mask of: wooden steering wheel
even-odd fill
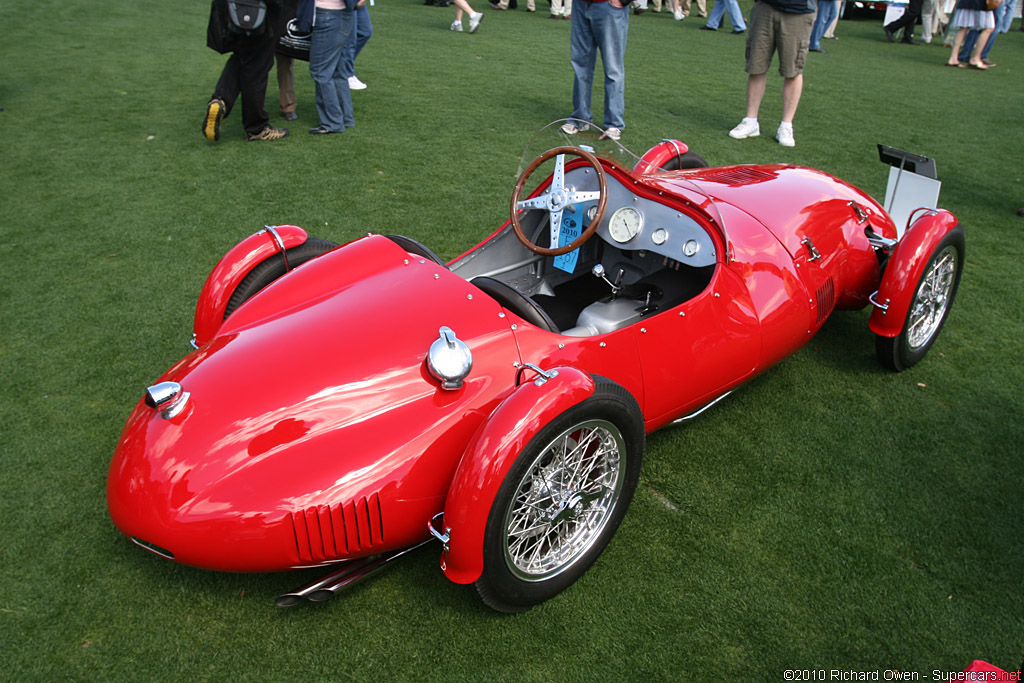
[[[608,198],[607,178],[599,160],[592,154],[578,147],[564,146],[549,150],[538,157],[527,167],[516,182],[511,203],[511,220],[516,236],[528,250],[544,256],[557,256],[577,249],[595,233],[604,215]],[[578,238],[565,246],[557,246],[564,209],[575,204],[597,199],[598,203],[595,214]],[[565,186],[565,154],[583,158],[595,172],[599,187],[598,191],[584,192]],[[538,209],[547,211],[549,215],[550,237],[551,248],[537,246],[525,235],[518,216],[519,212],[528,209]],[[555,158],[555,168],[550,185],[544,193],[529,199],[519,200],[521,193],[529,176],[542,164],[551,158]]]

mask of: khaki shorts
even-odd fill
[[[746,46],[746,73],[753,75],[766,74],[769,68],[774,53],[777,49],[779,56],[779,71],[783,78],[792,78],[802,74],[808,53],[810,36],[815,18],[815,13],[798,14],[780,11],[765,2],[757,1],[750,14],[749,31]]]

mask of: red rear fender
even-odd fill
[[[657,171],[673,158],[684,155],[689,151],[689,147],[681,141],[666,139],[646,152],[634,167],[633,172],[637,174],[651,173]]]
[[[209,341],[221,326],[227,305],[234,291],[249,272],[264,260],[284,250],[303,244],[308,238],[306,231],[295,225],[274,226],[273,232],[265,229],[247,237],[226,253],[209,275],[198,298],[194,322],[195,346],[200,346]]]
[[[900,334],[919,280],[936,245],[957,226],[957,219],[945,209],[935,212],[930,212],[914,221],[897,245],[890,256],[877,293],[872,298],[876,307],[869,322],[870,330],[883,337],[895,337]]]
[[[483,547],[486,522],[498,490],[517,457],[540,430],[561,413],[591,396],[594,391],[594,381],[588,374],[571,367],[557,367],[550,371],[551,379],[538,383],[530,372],[525,373],[523,383],[499,405],[469,443],[450,486],[444,509],[443,523],[449,539],[441,561],[442,570],[454,583],[467,584],[476,581],[483,571]]]

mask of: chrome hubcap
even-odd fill
[[[956,276],[958,253],[954,246],[947,246],[924,275],[911,307],[907,328],[907,344],[912,351],[922,347],[933,337],[942,321],[948,307]]]
[[[572,565],[598,540],[611,517],[623,485],[625,449],[622,435],[614,425],[604,420],[590,420],[563,432],[548,445],[531,465],[516,491],[505,520],[505,552],[507,565],[513,574],[522,580],[539,581],[558,574]]]

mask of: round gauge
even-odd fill
[[[660,246],[665,244],[668,239],[668,232],[663,228],[659,228],[655,230],[651,237],[653,244]]]
[[[597,212],[597,206],[591,206],[587,212],[588,220],[592,221],[595,216],[596,216]]]
[[[609,231],[612,238],[619,243],[626,243],[633,239],[639,232],[642,226],[643,220],[639,211],[635,208],[631,206],[626,206],[617,210],[612,216],[609,223]]]
[[[692,257],[698,252],[699,248],[699,244],[696,240],[690,239],[684,244],[683,249],[684,254],[688,257]]]

